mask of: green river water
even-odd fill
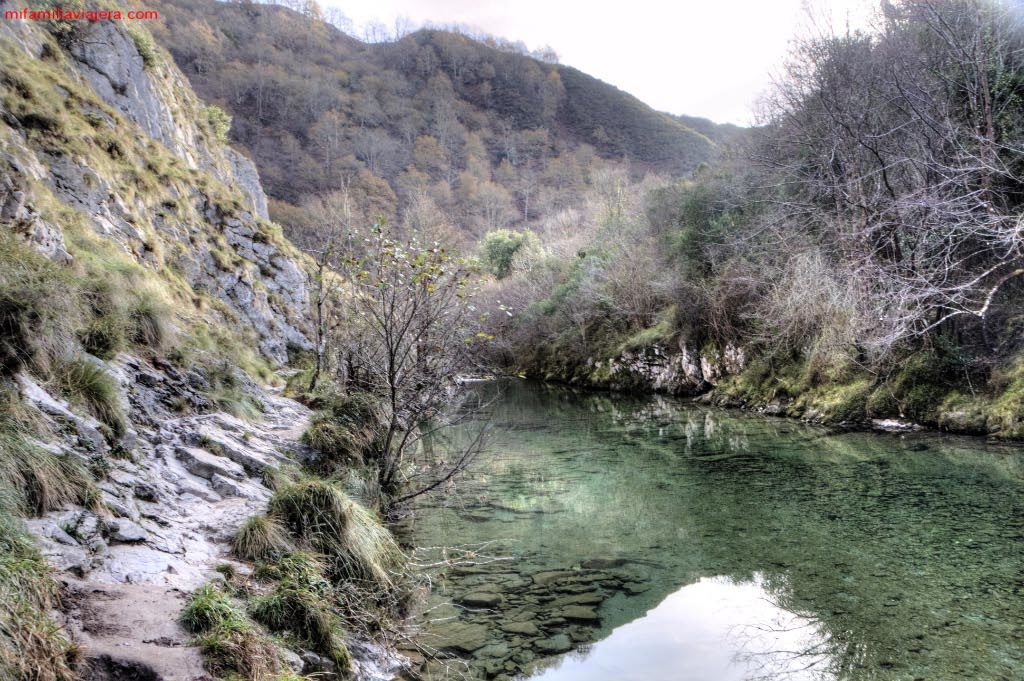
[[[431,678],[540,679],[547,681],[718,681],[757,679],[928,680],[1024,680],[1024,453],[1018,448],[932,434],[880,434],[837,432],[792,421],[741,414],[658,397],[644,399],[579,393],[519,381],[475,385],[474,391],[486,405],[479,417],[454,430],[451,440],[463,443],[485,421],[490,434],[485,450],[455,486],[422,502],[409,529],[418,561],[433,578],[418,640],[442,659],[426,665]],[[446,456],[444,443],[436,442],[435,456]]]

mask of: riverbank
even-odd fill
[[[530,378],[586,388],[634,394],[659,393],[692,398],[706,404],[741,409],[817,423],[861,429],[883,430],[920,428],[1011,441],[1024,440],[1024,358],[1008,358],[982,372],[956,356],[931,348],[910,353],[901,361],[873,371],[848,361],[825,363],[798,358],[776,359],[757,357],[742,348],[731,346],[694,349],[683,346],[658,345],[618,353],[608,358],[574,357],[570,354],[535,354],[532,365],[519,370]]]

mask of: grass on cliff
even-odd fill
[[[18,518],[60,508],[69,502],[94,506],[95,488],[87,470],[74,459],[55,453],[32,441],[30,425],[19,420],[20,407],[12,390],[0,389],[0,679],[45,679],[49,681],[71,681],[78,678],[74,671],[79,651],[50,618],[48,613],[58,605],[59,592],[44,559],[35,549],[31,538]]]

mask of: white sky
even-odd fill
[[[561,63],[574,67],[630,93],[658,110],[706,117],[715,121],[750,125],[753,121],[752,108],[759,94],[770,85],[770,73],[777,73],[791,39],[806,21],[804,6],[811,1],[820,17],[822,8],[836,26],[845,26],[848,16],[854,25],[862,25],[870,7],[876,4],[870,0],[637,0],[602,4],[598,0],[322,0],[322,4],[339,8],[355,25],[357,36],[367,24],[376,20],[393,30],[400,16],[416,26],[429,22],[436,24],[458,23],[475,27],[486,33],[525,43],[532,50],[549,44],[559,55]]]

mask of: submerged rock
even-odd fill
[[[545,653],[560,653],[568,651],[572,648],[572,642],[570,638],[567,634],[561,633],[547,639],[542,639],[534,641],[534,647]]]
[[[437,641],[431,643],[440,650],[467,653],[472,653],[482,648],[490,642],[490,634],[487,626],[480,624],[461,622],[452,622],[445,626]]]
[[[500,593],[479,591],[464,595],[456,599],[456,602],[468,607],[481,607],[488,608],[497,606],[503,602],[504,598]]]

